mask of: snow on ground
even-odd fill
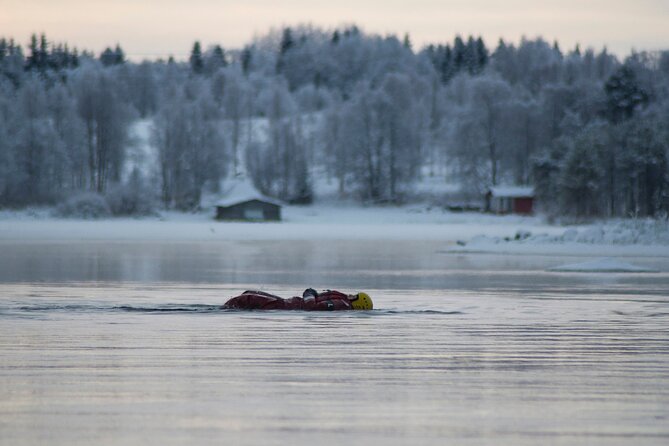
[[[135,168],[139,170],[145,178],[151,178],[156,172],[154,166],[158,166],[158,157],[157,152],[151,144],[151,133],[154,122],[150,119],[137,120],[131,127],[130,132],[131,143],[127,150],[127,155],[123,170],[123,179],[126,180]]]
[[[160,240],[164,241],[223,240],[432,240],[443,242],[445,246],[461,239],[468,239],[482,233],[497,237],[510,237],[520,230],[530,230],[556,234],[562,229],[544,224],[540,218],[511,216],[501,217],[471,213],[461,214],[446,212],[440,209],[417,206],[395,207],[323,206],[316,205],[307,207],[289,206],[283,207],[283,222],[272,223],[218,222],[213,219],[213,212],[195,214],[165,213],[159,218],[117,218],[101,220],[81,220],[52,218],[48,210],[41,209],[21,212],[0,211],[0,241],[69,240]]]
[[[657,270],[642,267],[612,258],[601,258],[595,260],[572,264],[568,264],[550,268],[547,271],[566,272],[604,272],[608,273],[623,272],[657,272]]]
[[[645,220],[624,220],[566,228],[547,224],[539,217],[503,216],[475,213],[455,213],[423,205],[396,207],[369,207],[340,203],[336,204],[305,206],[285,206],[282,211],[283,221],[270,223],[222,222],[213,220],[213,211],[193,214],[166,212],[159,217],[134,218],[116,218],[101,220],[85,220],[53,218],[50,209],[35,209],[24,211],[0,211],[0,242],[61,241],[85,240],[110,241],[171,241],[322,240],[435,240],[435,249],[448,253],[482,253],[527,255],[540,254],[560,256],[646,256],[669,257],[669,223],[665,221]]]
[[[520,230],[514,237],[500,237],[482,233],[467,241],[461,241],[457,247],[450,248],[450,252],[473,253],[481,253],[486,252],[512,254],[592,255],[620,256],[631,255],[641,255],[669,257],[669,222],[664,220],[641,219],[643,220],[613,220],[602,223],[564,229],[557,233]]]

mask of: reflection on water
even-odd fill
[[[666,259],[634,259],[665,274],[583,274],[547,273],[542,270],[566,259],[443,255],[430,243],[269,243],[171,244],[72,244],[3,245],[0,263],[0,444],[295,444],[299,445],[372,444],[666,444],[669,439],[669,290]],[[230,296],[256,286],[289,297],[309,285],[371,292],[378,311],[329,313],[225,311],[218,307]]]
[[[325,287],[393,289],[507,289],[517,287],[525,288],[536,282],[542,287],[546,285],[572,288],[576,286],[597,290],[603,281],[604,287],[620,282],[619,277],[625,277],[624,282],[666,287],[669,277],[668,258],[649,258],[631,259],[634,263],[664,272],[652,275],[590,275],[545,273],[546,268],[583,259],[570,257],[448,254],[432,241],[294,241],[232,242],[126,243],[4,243],[0,245],[0,282],[70,282],[74,281],[193,282],[233,284],[247,283],[256,286],[291,285]]]

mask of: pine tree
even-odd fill
[[[279,54],[277,60],[275,71],[279,73],[283,72],[285,63],[285,57],[289,50],[295,46],[295,43],[292,34],[292,30],[288,27],[283,30],[282,38],[280,43]]]
[[[212,53],[212,58],[214,59],[216,64],[220,66],[225,67],[228,65],[223,48],[219,45],[216,45],[213,50]]]
[[[631,118],[635,110],[639,107],[648,102],[649,98],[648,94],[641,88],[637,80],[636,75],[632,67],[627,64],[623,64],[609,79],[604,86],[607,100],[607,107],[606,111],[609,119],[615,123]]]
[[[581,57],[581,53],[580,44],[576,44],[576,45],[573,51],[572,50],[572,55],[580,58]]]
[[[570,147],[565,139],[561,138],[553,142],[546,152],[539,155],[532,159],[532,176],[534,179],[534,188],[537,198],[542,204],[542,209],[552,215],[559,212],[559,206],[555,199],[559,196],[559,182],[561,171],[562,159]]]
[[[29,49],[30,53],[27,59],[26,64],[26,70],[32,71],[33,70],[37,70],[39,67],[39,51],[37,35],[32,33],[28,49]]]
[[[465,47],[464,56],[464,66],[470,74],[477,74],[479,71],[479,65],[476,42],[474,41],[473,36],[469,36],[467,43]]]
[[[71,55],[70,64],[71,67],[73,68],[77,68],[79,65],[79,53],[77,48],[75,47]]]
[[[39,69],[42,71],[47,70],[49,61],[48,44],[45,34],[43,33],[40,37],[39,60]]]
[[[125,63],[125,54],[119,44],[117,44],[114,51],[114,64],[121,64]]]
[[[603,177],[602,162],[598,159],[594,144],[596,143],[590,136],[587,130],[585,130],[576,140],[566,156],[560,180],[561,190],[561,197],[563,201],[563,209],[567,212],[577,216],[584,216],[589,217],[597,214],[600,210],[600,185]]]
[[[477,68],[477,72],[481,72],[487,64],[489,59],[489,53],[481,37],[479,37],[476,41]]]
[[[360,36],[361,32],[357,26],[353,25],[353,26],[346,28],[344,32],[344,37],[348,38]]]
[[[453,56],[452,51],[449,45],[444,46],[446,47],[441,47],[441,62],[439,67],[439,71],[441,76],[441,81],[445,84],[451,79],[454,74],[454,69]]]
[[[460,36],[456,36],[453,47],[453,58],[454,72],[458,72],[465,67],[466,61],[466,47],[461,37]]]
[[[67,44],[64,44],[63,49],[63,67],[66,68],[71,68],[71,59],[72,57],[69,48]]]
[[[242,51],[240,58],[241,60],[242,70],[246,76],[249,72],[250,68],[252,59],[252,51],[250,47],[246,46]]]
[[[201,47],[200,42],[196,41],[193,46],[190,56],[189,60],[192,72],[196,74],[202,73],[204,66]]]
[[[442,72],[442,78],[447,82],[452,78],[455,72],[454,62],[453,57],[453,52],[450,45],[446,45],[443,51],[443,58],[441,70]]]
[[[403,40],[403,47],[407,49],[412,50],[412,45],[409,33],[405,33]]]
[[[621,156],[621,162],[625,187],[626,208],[629,214],[654,217],[660,211],[669,212],[669,154],[666,147],[669,142],[669,136],[665,130],[666,122],[659,120],[651,114],[643,113],[631,120],[627,125],[623,124],[625,131],[626,147]]]
[[[292,34],[292,31],[290,27],[288,27],[283,30],[282,39],[280,45],[280,54],[283,55],[296,45],[295,44]]]
[[[100,62],[106,67],[114,65],[116,61],[116,56],[113,50],[109,47],[107,47],[101,54],[99,58]]]
[[[440,81],[445,84],[449,81],[453,74],[452,59],[452,53],[449,45],[439,45],[435,47],[434,45],[429,45],[424,51],[435,69],[439,75]]]

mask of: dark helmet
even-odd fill
[[[308,288],[303,292],[302,297],[305,298],[311,297],[315,298],[318,296],[318,292],[314,289],[312,288]]]

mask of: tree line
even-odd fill
[[[427,179],[461,186],[458,200],[478,200],[489,186],[503,184],[533,185],[544,211],[554,215],[594,216],[665,215],[669,210],[669,52],[633,52],[622,61],[605,50],[565,50],[540,38],[512,43],[501,40],[490,50],[479,36],[468,36],[414,50],[410,37],[369,35],[354,26],[329,31],[307,25],[273,30],[240,49],[226,50],[220,45],[203,46],[196,41],[187,60],[129,61],[120,45],[104,49],[98,56],[49,41],[45,35],[33,36],[25,51],[12,39],[0,38],[0,207],[58,203],[84,193],[107,197],[110,202],[131,192],[166,208],[191,209],[199,207],[203,194],[219,192],[221,180],[245,172],[263,193],[291,202],[308,203],[316,199],[314,185],[320,182],[335,183],[338,196],[369,202],[399,203],[422,199],[415,187]],[[143,153],[136,136],[137,122],[148,122],[151,154]]]

